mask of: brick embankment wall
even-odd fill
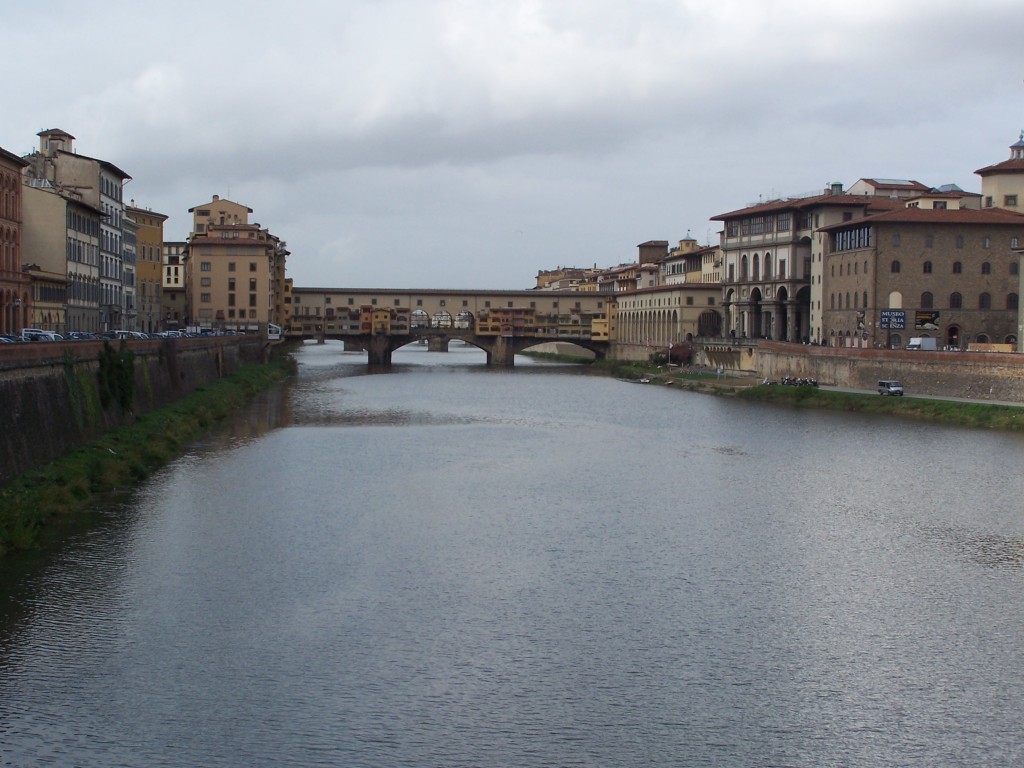
[[[136,417],[188,395],[198,387],[234,372],[244,363],[261,360],[264,346],[259,338],[219,337],[206,339],[137,340],[126,344],[132,354],[130,375],[133,380],[130,410],[125,412],[115,398],[104,407],[101,403],[101,342],[36,343],[0,346],[0,486],[27,470],[46,463],[82,445],[111,428],[132,422]],[[111,344],[115,352],[121,347]]]
[[[902,381],[909,395],[922,394],[1024,403],[1024,355],[1014,353],[919,351],[834,348],[766,341],[758,341],[755,346],[743,349],[735,355],[739,370],[755,373],[758,377],[778,380],[785,376],[815,378],[822,384],[861,389],[875,389],[879,379],[897,379]],[[716,359],[727,360],[729,355],[719,354]]]

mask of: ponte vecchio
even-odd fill
[[[390,365],[393,351],[412,342],[426,340],[432,349],[444,350],[452,339],[462,340],[485,351],[488,365],[513,366],[514,355],[532,346],[553,341],[570,342],[593,352],[599,357],[606,357],[615,319],[615,304],[607,294],[578,292],[397,289],[293,288],[291,321],[284,334],[289,338],[339,339],[367,351],[369,365]]]

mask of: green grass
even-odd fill
[[[0,556],[12,551],[37,548],[45,539],[45,533],[56,518],[70,516],[86,507],[99,496],[135,485],[176,457],[212,425],[228,417],[259,392],[286,378],[295,369],[292,358],[282,358],[263,364],[246,365],[234,374],[199,389],[175,403],[139,417],[131,425],[112,430],[90,443],[41,468],[25,473],[0,489]]]
[[[892,415],[943,424],[968,427],[1014,431],[1024,429],[1024,407],[927,399],[910,397],[882,397],[877,395],[828,391],[809,387],[792,387],[773,385],[758,385],[738,391],[735,396],[747,400],[785,404],[801,408],[814,408],[848,412]]]

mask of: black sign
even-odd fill
[[[880,310],[880,328],[884,329],[901,330],[905,329],[906,319],[906,310]]]
[[[915,312],[915,321],[914,330],[935,331],[939,329],[938,322],[940,315],[939,311],[932,311],[928,310],[922,311],[920,310]]]

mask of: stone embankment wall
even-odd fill
[[[698,362],[713,367],[721,366],[727,371],[776,380],[787,376],[817,379],[821,384],[860,389],[875,389],[879,379],[897,379],[903,382],[908,395],[922,394],[1024,403],[1024,355],[1015,353],[918,351],[838,348],[767,341],[698,345]]]
[[[214,338],[142,340],[128,342],[123,348],[112,342],[105,356],[102,342],[77,342],[0,345],[0,486],[34,466],[42,465],[80,446],[109,429],[131,422],[137,416],[180,399],[199,387],[236,371],[243,363],[262,360],[264,341],[255,337],[218,337]]]

